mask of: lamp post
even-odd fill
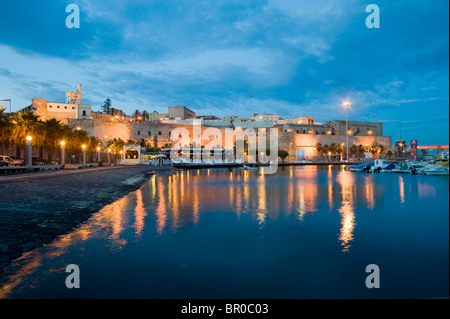
[[[111,157],[110,152],[111,154],[111,149],[108,149],[108,157],[110,165],[111,163]]]
[[[345,107],[346,111],[346,148],[347,152],[346,163],[348,163],[349,159],[348,141],[348,109],[351,105],[352,104],[347,101],[342,105]]]
[[[26,152],[27,156],[26,159],[27,167],[30,168],[32,167],[32,138],[31,136],[27,136],[26,139],[26,146],[27,150]]]
[[[97,150],[97,162],[100,162],[101,158],[100,160],[100,151],[101,149],[98,145]]]
[[[65,142],[63,141],[61,141],[61,165],[63,165],[64,167],[65,163]]]
[[[83,164],[85,167],[86,163],[86,145],[82,145],[83,155]]]

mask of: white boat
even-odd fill
[[[370,171],[373,172],[385,172],[389,171],[393,168],[395,168],[392,163],[386,160],[382,159],[376,159],[375,158],[374,163],[371,167]]]
[[[439,175],[448,176],[449,174],[449,169],[446,167],[438,165],[433,166],[435,167],[428,168],[423,170],[423,173],[427,175]]]
[[[408,173],[415,174],[416,170],[417,169],[413,166],[408,164],[409,163],[403,162],[405,163],[396,163],[394,169],[391,169],[391,173]]]
[[[426,172],[430,172],[433,173],[436,171],[441,171],[441,170],[445,171],[447,170],[448,172],[448,168],[444,166],[440,165],[431,164],[427,164],[420,168],[419,168],[417,172],[420,174],[426,174]],[[443,175],[445,175],[444,173]]]
[[[363,163],[351,166],[349,169],[350,171],[355,172],[361,172],[370,170],[370,168],[373,164],[373,162],[365,162],[367,163]]]

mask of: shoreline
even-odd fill
[[[155,172],[175,169],[169,166],[129,166],[105,169],[72,171],[64,174],[38,176],[39,172],[28,178],[18,175],[19,180],[0,183],[0,190],[2,197],[0,204],[0,278],[6,266],[13,260],[32,250],[50,242],[60,235],[72,230],[92,215],[107,205],[135,190],[139,189]]]

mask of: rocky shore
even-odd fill
[[[92,213],[96,212],[108,204],[141,187],[155,171],[171,169],[171,167],[134,166],[99,170],[87,170],[79,174],[67,175],[9,183],[0,183],[0,271],[14,259],[19,257],[26,252],[50,242],[59,235],[68,232],[87,219]]]

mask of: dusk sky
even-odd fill
[[[2,1],[0,21],[0,99],[12,99],[12,111],[31,105],[31,98],[41,97],[56,102],[65,102],[65,90],[75,90],[77,83],[82,83],[83,101],[98,110],[108,96],[114,106],[130,114],[137,110],[167,112],[167,106],[183,105],[202,115],[250,117],[252,113],[278,113],[281,117],[312,116],[319,122],[337,119],[345,120],[345,111],[341,104],[348,99],[352,104],[349,113],[349,120],[383,121],[385,135],[392,136],[393,143],[399,137],[400,123],[404,140],[418,139],[420,145],[449,144],[449,5],[447,0],[417,1],[413,0],[385,1],[279,0],[153,1],[81,0],[75,1],[44,0],[40,1]],[[80,29],[67,29],[65,7],[70,3],[78,4],[81,14]],[[366,5],[376,3],[380,9],[380,29],[366,28]],[[0,102],[8,108],[9,102]]]

